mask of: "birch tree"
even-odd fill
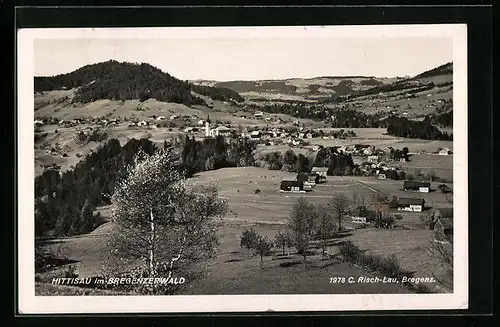
[[[292,233],[295,247],[299,253],[303,256],[304,266],[306,265],[307,250],[308,250],[310,242],[313,238],[315,218],[315,209],[313,205],[303,198],[299,198],[295,205],[293,207],[289,217],[288,226]]]
[[[322,205],[315,208],[316,212],[317,226],[317,234],[321,242],[322,252],[322,256],[325,257],[327,244],[329,239],[334,235],[335,231],[335,225],[333,221],[333,218],[330,214],[327,207]]]
[[[332,199],[331,204],[336,215],[337,221],[338,222],[337,227],[338,232],[342,232],[342,222],[345,218],[347,211],[349,207],[349,202],[346,196],[342,194],[335,194]]]
[[[180,169],[180,161],[178,156],[168,149],[152,155],[138,154],[133,163],[127,170],[124,177],[118,181],[111,199],[113,230],[109,235],[108,244],[111,249],[111,255],[107,265],[114,276],[161,278],[166,282],[150,285],[128,285],[131,291],[143,294],[172,294],[180,287],[175,278],[182,278],[185,284],[203,276],[203,262],[215,256],[218,243],[214,218],[223,216],[227,211],[227,203],[218,199],[217,190],[212,187],[187,187]]]

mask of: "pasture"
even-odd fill
[[[276,255],[264,258],[264,268],[260,270],[259,259],[240,247],[240,235],[246,228],[253,228],[259,233],[273,240],[277,232],[284,230],[287,219],[296,200],[302,196],[314,203],[328,203],[334,193],[341,193],[347,196],[351,204],[361,204],[359,196],[365,197],[366,205],[370,205],[371,196],[378,189],[383,189],[396,194],[401,186],[401,181],[381,181],[367,178],[337,177],[329,176],[327,183],[316,185],[312,191],[305,194],[282,193],[278,192],[281,179],[294,179],[296,174],[253,167],[227,168],[214,171],[203,172],[188,180],[188,185],[216,185],[221,198],[227,199],[230,210],[229,214],[219,222],[218,232],[219,246],[216,258],[208,263],[206,279],[187,285],[181,294],[276,294],[337,293],[341,294],[364,293],[408,293],[409,291],[400,285],[382,284],[329,284],[329,278],[335,276],[346,277],[373,276],[375,275],[349,263],[341,263],[331,259],[321,259],[321,250],[317,244],[312,246],[313,254],[309,256],[305,269],[299,255],[294,253],[281,255],[282,249],[276,249]],[[400,261],[403,268],[415,272],[415,276],[426,277],[436,264],[425,255],[426,246],[432,235],[431,231],[419,229],[407,230],[402,229],[392,230],[375,229],[355,230],[346,235],[363,249],[386,255],[395,254]],[[107,259],[111,249],[106,245],[106,236],[113,227],[113,223],[107,222],[88,234],[57,240],[49,245],[52,251],[75,261],[76,271],[79,277],[92,277],[100,274],[102,265]],[[336,253],[340,242],[347,238],[341,237],[332,241],[328,247],[329,253]],[[398,223],[411,225],[413,221],[417,221],[412,214],[404,215],[403,220]],[[109,206],[97,209],[105,217],[109,217]],[[439,194],[425,194],[438,199]],[[357,201],[352,194],[358,194]],[[260,190],[260,194],[255,194],[256,189]],[[345,221],[344,226],[352,225]]]

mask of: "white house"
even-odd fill
[[[441,155],[449,155],[451,153],[450,149],[446,148],[442,149],[441,149],[438,154]]]
[[[401,211],[420,212],[423,210],[425,202],[424,199],[410,198],[401,198],[399,199],[398,200],[398,210]]]
[[[180,116],[175,115],[171,115],[170,118],[170,120],[174,120],[178,118]]]
[[[366,218],[367,217],[360,217],[354,216],[352,217],[351,218],[351,223],[356,224],[365,224],[367,223]]]
[[[379,157],[375,155],[369,155],[367,159],[367,162],[372,163],[378,163]]]
[[[35,120],[34,123],[36,125],[41,126],[39,125],[44,125],[43,121],[41,120]]]
[[[249,133],[250,137],[250,138],[255,139],[259,139],[261,136],[261,132],[259,131],[253,131]]]
[[[258,111],[260,112],[255,112],[254,115],[255,118],[262,118],[264,114],[262,111]]]
[[[204,123],[204,120],[199,120],[197,124],[201,126],[204,125],[205,121]]]

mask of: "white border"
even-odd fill
[[[18,295],[20,313],[118,313],[195,312],[260,312],[269,310],[280,311],[316,311],[461,309],[468,308],[468,193],[467,114],[467,26],[463,24],[432,24],[428,25],[398,25],[264,27],[156,28],[114,28],[98,29],[90,28],[22,29],[17,32],[18,112],[18,263]],[[200,38],[279,38],[402,37],[453,37],[453,57],[454,147],[454,210],[456,218],[454,224],[454,294],[416,294],[296,295],[230,295],[156,296],[35,296],[34,289],[34,150],[33,126],[34,116],[34,87],[33,83],[34,61],[33,40],[38,39],[131,39]]]

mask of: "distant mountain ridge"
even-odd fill
[[[101,99],[122,100],[140,99],[142,101],[152,98],[164,102],[182,103],[188,105],[205,104],[204,100],[193,95],[191,91],[220,100],[232,100],[238,102],[243,100],[237,92],[227,89],[212,87],[201,87],[176,78],[147,63],[140,64],[112,60],[84,66],[70,73],[47,77],[34,77],[34,88],[35,92],[77,88],[75,95],[72,101],[84,103],[91,102]]]
[[[266,79],[251,81],[240,80],[230,81],[198,80],[191,81],[193,84],[231,89],[237,92],[247,100],[254,101],[274,100],[279,101],[326,101],[345,96],[354,97],[379,93],[394,90],[400,90],[430,87],[434,84],[450,83],[448,75],[453,73],[453,63],[449,62],[414,76],[396,77],[391,78],[370,76],[322,76],[310,78],[291,78],[271,80]]]

